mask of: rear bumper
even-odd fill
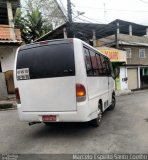
[[[45,115],[56,115],[57,119],[56,123],[57,122],[84,122],[89,121],[97,117],[97,110],[96,112],[92,111],[89,108],[88,110],[88,106],[84,105],[82,105],[78,107],[77,106],[77,111],[65,112],[23,112],[21,106],[22,105],[18,105],[18,110],[19,118],[21,121],[32,122],[43,122],[42,120],[42,116]]]

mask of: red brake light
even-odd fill
[[[80,102],[85,100],[86,98],[86,91],[84,85],[80,84],[76,84],[76,92],[77,102]]]
[[[15,92],[16,98],[17,103],[20,104],[21,102],[20,103],[20,98],[19,89],[17,88],[15,88]]]
[[[48,41],[42,41],[38,43],[40,43],[40,45],[47,45],[48,43]]]

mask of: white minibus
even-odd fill
[[[91,121],[92,126],[99,126],[102,114],[108,107],[111,110],[113,110],[115,106],[115,93],[114,76],[111,63],[109,59],[98,51],[88,44],[78,39],[75,38],[71,39],[65,39],[45,41],[34,43],[27,45],[21,46],[17,51],[15,61],[14,73],[15,89],[17,102],[17,106],[20,120],[24,121],[29,122],[30,126],[32,124],[43,122],[46,124],[50,124],[52,122],[86,122]]]

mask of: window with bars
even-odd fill
[[[125,48],[125,49],[127,53],[127,58],[132,58],[131,49],[132,48]]]
[[[145,49],[139,49],[139,58],[145,58]]]

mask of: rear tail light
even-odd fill
[[[76,94],[77,102],[81,102],[86,100],[86,90],[84,86],[85,85],[80,84],[76,84]]]
[[[19,105],[21,103],[20,98],[19,89],[17,88],[15,88],[16,101]]]
[[[47,45],[48,43],[48,41],[42,41],[38,43],[41,45]]]

